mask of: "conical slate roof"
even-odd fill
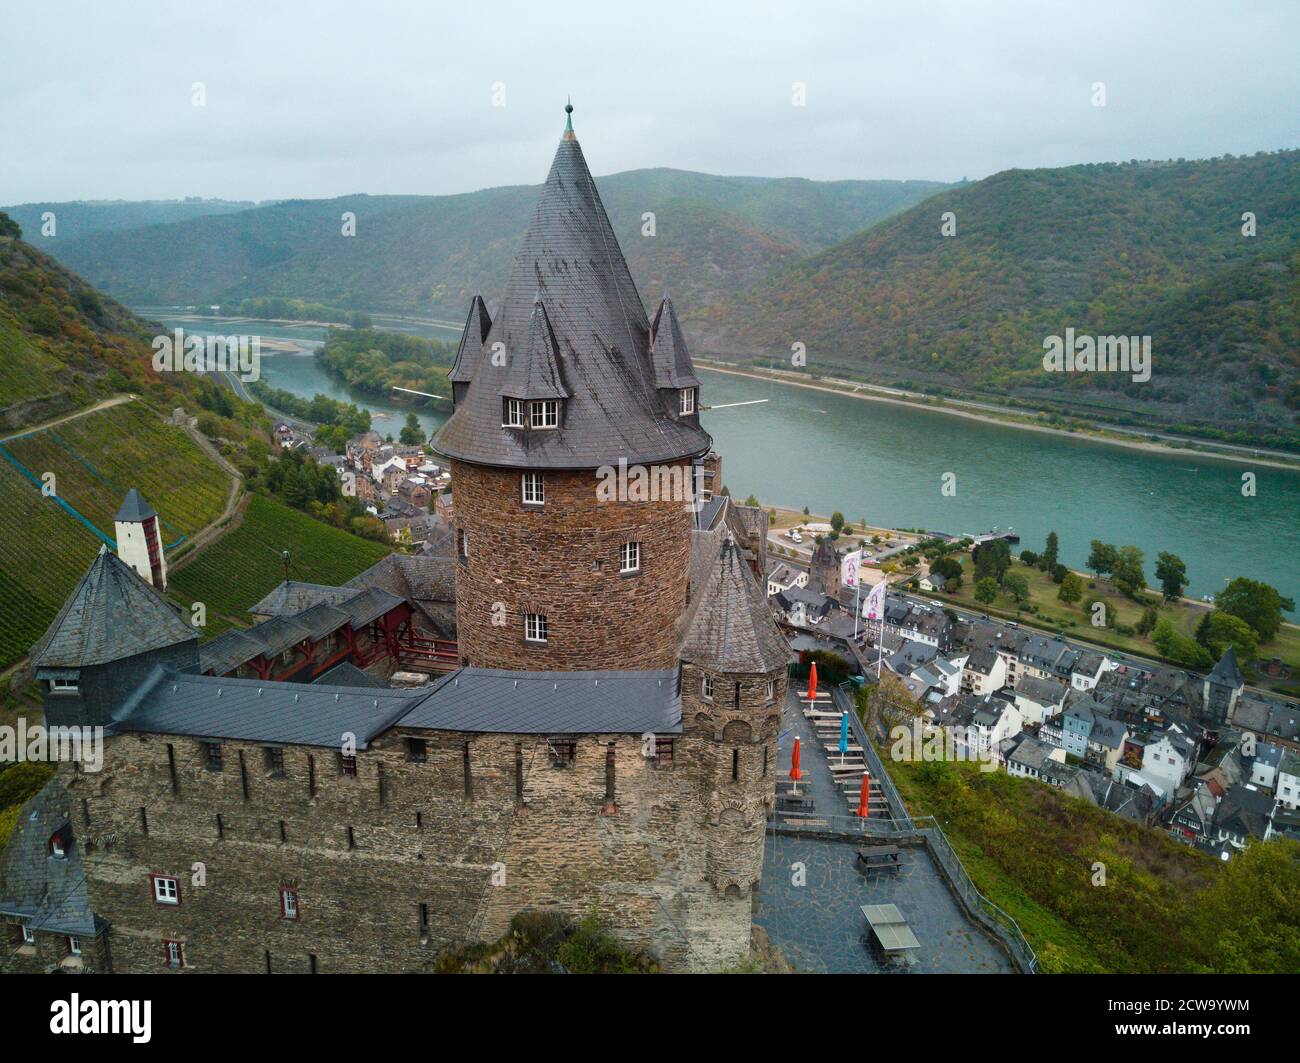
[[[31,654],[35,668],[78,668],[98,665],[197,639],[197,633],[132,569],[104,546],[99,553]]]
[[[502,390],[503,396],[524,400],[569,398],[572,394],[563,380],[558,357],[558,345],[543,304],[540,299],[535,303],[529,326],[528,337],[523,350],[523,357],[510,360]]]
[[[656,388],[682,389],[700,386],[700,382],[694,374],[686,343],[669,296],[665,293],[655,317],[652,329],[652,361]]]
[[[488,465],[547,469],[595,468],[625,459],[630,463],[662,462],[704,454],[712,442],[695,415],[679,417],[677,392],[657,389],[650,353],[650,324],[576,138],[566,129],[518,253],[502,302],[480,351],[468,390],[434,441],[435,450],[449,457]],[[526,377],[538,375],[532,360],[546,358],[547,346],[530,342],[539,301],[552,331],[560,383],[567,392],[556,430],[503,429],[503,397],[518,373],[517,360],[527,360]],[[458,371],[468,364],[474,339],[472,311]]]
[[[781,634],[767,607],[760,587],[747,567],[733,538],[729,536],[724,542],[688,625],[681,652],[682,658],[696,665],[721,672],[748,674],[770,673],[785,667],[794,657],[788,642]]]
[[[1244,685],[1244,677],[1238,664],[1234,648],[1230,643],[1210,674],[1211,679],[1221,685],[1235,688]]]
[[[136,489],[131,487],[114,519],[118,522],[142,522],[152,516],[156,516],[156,511],[147,503]]]
[[[491,318],[481,297],[476,294],[473,299],[454,362],[448,376],[453,383],[468,383],[471,379],[482,352],[482,347],[492,324]]]

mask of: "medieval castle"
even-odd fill
[[[390,556],[343,588],[286,582],[250,611],[258,623],[205,642],[161,595],[167,580],[153,509],[133,491],[117,518],[118,555],[103,549],[31,655],[50,726],[103,728],[102,766],[66,762],[25,812],[0,868],[0,911],[15,939],[3,963],[12,969],[136,972],[397,972],[427,970],[440,951],[499,937],[521,909],[598,915],[627,942],[654,952],[668,970],[715,970],[745,959],[776,773],[776,742],[791,652],[764,603],[766,514],[720,495],[720,463],[700,422],[700,386],[670,299],[648,319],[569,121],[496,312],[474,298],[451,375],[454,411],[433,444],[451,463],[455,526],[440,557]],[[683,489],[610,497],[597,487],[622,466]]]

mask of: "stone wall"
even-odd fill
[[[440,949],[498,937],[521,908],[555,908],[579,917],[596,913],[620,936],[659,955],[669,970],[712,970],[745,960],[750,942],[751,888],[761,873],[764,819],[775,774],[774,738],[761,723],[745,734],[688,696],[687,734],[673,737],[672,764],[647,757],[641,735],[578,735],[574,764],[556,768],[545,736],[390,731],[357,756],[357,777],[343,775],[335,751],[317,747],[283,747],[284,774],[271,774],[261,745],[224,741],[222,772],[209,770],[201,741],[180,736],[121,735],[107,741],[102,773],[66,773],[92,908],[112,923],[109,943],[116,972],[164,972],[165,940],[184,943],[186,971],[265,972],[306,971],[357,973],[428,970]],[[182,903],[173,907],[154,904],[151,874],[179,879]],[[287,885],[298,891],[299,919],[282,919],[278,891]],[[419,734],[426,742],[426,761],[411,762],[407,738]],[[614,750],[614,799],[606,801],[606,764],[611,742]],[[736,779],[732,777],[733,749],[740,749]],[[168,744],[177,766],[173,790]]]
[[[545,505],[532,507],[521,502],[521,472],[452,462],[456,529],[468,536],[468,560],[457,566],[457,632],[462,658],[472,665],[527,670],[637,669],[676,668],[677,660],[676,622],[686,606],[691,514],[683,501],[598,501],[595,471],[545,472]],[[549,640],[544,644],[525,642],[523,615],[527,612],[546,614]],[[641,543],[641,570],[633,575],[620,575],[619,548],[627,540]],[[690,463],[675,465],[689,484]]]

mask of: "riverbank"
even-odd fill
[[[940,399],[914,392],[834,378],[823,378],[814,383],[805,381],[800,374],[784,371],[740,368],[734,364],[697,357],[695,361],[699,368],[730,375],[774,382],[804,389],[944,414],[984,423],[1079,440],[1096,442],[1138,451],[1183,457],[1201,457],[1233,463],[1300,471],[1300,456],[1293,458],[1281,452],[1268,451],[1266,455],[1258,455],[1237,444],[1222,444],[1158,432],[1148,433],[1173,442],[1167,443],[1125,437],[1118,428],[1095,427],[1087,430],[1072,430],[1034,423],[1039,414],[1007,409],[1004,413],[994,407],[947,398]]]

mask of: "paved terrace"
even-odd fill
[[[854,818],[858,789],[839,785],[830,768],[840,762],[840,754],[823,749],[828,740],[804,715],[801,680],[793,680],[783,710],[785,733],[778,752],[778,795],[789,790],[788,774],[795,736],[801,739],[803,777],[797,791],[812,798],[815,807],[802,815],[778,812],[770,823],[755,920],[797,971],[829,973],[881,973],[907,970],[924,973],[1015,972],[1006,950],[968,914],[974,890],[966,884],[964,907],[950,885],[953,874],[964,878],[944,842],[912,823],[874,751],[863,751],[874,781],[868,825]],[[912,967],[883,963],[869,946],[868,931],[860,905],[895,904],[921,943]],[[856,852],[873,840],[900,845],[900,868],[861,871]],[[854,717],[849,744],[862,746],[865,735]],[[830,712],[848,706],[849,700],[838,690]],[[930,844],[941,846],[945,861],[942,867]],[[796,864],[803,866],[802,884],[796,885]]]

